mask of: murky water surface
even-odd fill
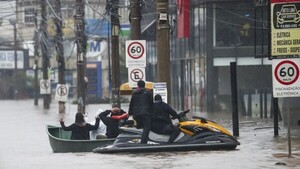
[[[113,169],[117,168],[134,169],[181,169],[194,168],[217,169],[215,168],[230,169],[235,168],[252,169],[265,168],[263,169],[284,168],[300,168],[300,127],[292,129],[292,156],[288,157],[288,146],[286,132],[286,128],[280,124],[279,137],[273,138],[272,120],[250,119],[245,119],[241,118],[239,122],[251,122],[240,125],[240,136],[238,139],[241,144],[235,151],[199,151],[177,152],[145,153],[127,154],[129,153],[114,154],[78,153],[53,153],[50,146],[45,126],[48,124],[59,125],[58,120],[59,118],[57,104],[52,102],[50,110],[43,110],[41,99],[38,106],[34,106],[33,100],[25,100],[20,101],[0,101],[1,114],[0,131],[0,169],[25,169],[29,168],[34,169],[80,169],[84,168],[93,169],[99,168],[104,169]],[[231,124],[231,115],[218,113],[208,115],[205,113],[197,113],[197,115],[212,119],[232,131]],[[71,124],[74,120],[74,115],[77,109],[76,105],[66,104],[67,112],[65,116],[65,120],[67,125]],[[104,105],[87,105],[87,111],[89,114],[89,120],[93,121],[94,115],[98,108],[107,109],[111,107],[106,104]],[[122,108],[127,111],[128,105],[124,105]],[[267,127],[263,129],[259,128]]]

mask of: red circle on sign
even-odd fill
[[[135,42],[131,43],[128,47],[127,52],[130,57],[134,59],[138,59],[142,57],[144,53],[144,48],[142,44],[138,42]],[[138,44],[141,48],[142,49],[141,54],[137,56],[133,56],[130,51],[132,45],[135,45],[133,44]]]
[[[287,60],[285,61],[283,61],[279,63],[276,67],[274,72],[276,80],[280,83],[284,85],[290,85],[297,81],[297,80],[299,76],[299,69],[295,63],[291,61]],[[280,77],[278,77],[278,69],[284,64],[290,64],[294,67],[296,71],[296,75],[293,77],[296,77],[292,80],[288,82],[286,82],[280,79]]]
[[[139,69],[133,69],[130,74],[130,77],[132,81],[137,82],[142,79],[144,78],[144,76],[143,71],[142,71]],[[132,72],[134,72],[137,71],[141,73],[141,74],[143,76],[138,79],[133,79],[131,75],[134,73]]]

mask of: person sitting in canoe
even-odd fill
[[[97,130],[94,130],[90,131],[90,139],[92,140],[99,139],[103,139],[107,138],[106,133],[106,128],[107,128],[105,124],[104,123],[100,121],[99,124],[99,126]],[[95,114],[95,116],[99,116],[100,113],[104,111],[103,109],[99,108]],[[89,122],[92,124],[95,123],[95,119],[93,122]]]
[[[75,123],[74,123],[69,126],[65,126],[63,119],[60,119],[60,123],[62,128],[66,131],[72,131],[71,135],[71,139],[76,140],[89,140],[90,138],[90,134],[88,133],[92,130],[97,130],[99,126],[99,123],[100,119],[97,115],[95,125],[91,125],[91,124],[85,122],[84,117],[85,116],[81,113],[76,113],[75,118]]]
[[[123,110],[119,108],[116,104],[113,104],[111,110],[107,110],[100,113],[99,116],[101,120],[106,126],[106,134],[107,138],[115,138],[119,135],[120,131],[119,129],[120,123],[120,121],[124,120],[128,118],[128,113],[127,113]]]

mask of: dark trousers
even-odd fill
[[[180,129],[176,126],[175,126],[172,124],[167,123],[163,121],[152,121],[152,125],[151,129],[156,133],[161,134],[170,135],[170,137],[168,141],[168,143],[172,143],[177,137],[180,133]]]
[[[151,130],[151,120],[150,116],[146,115],[135,115],[134,118],[137,124],[137,128],[143,128],[142,138],[141,139],[141,143],[145,143],[145,145],[148,141],[148,138],[150,130]]]

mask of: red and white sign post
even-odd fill
[[[300,4],[300,0],[270,0],[271,31],[271,36],[270,40],[271,48],[272,65],[273,83],[273,94],[274,98],[285,97],[299,97],[300,95],[299,68],[300,46],[300,27],[299,20]],[[288,101],[286,107],[288,107],[287,111],[288,131],[288,135],[289,155],[291,155],[291,149],[290,126],[290,115]],[[289,59],[291,58],[298,58],[296,59]]]
[[[130,86],[132,87],[136,87],[139,80],[146,80],[145,76],[146,58],[146,41],[144,40],[130,40],[126,41],[126,66],[128,69],[128,81]]]
[[[276,59],[272,60],[273,88],[273,94],[274,98],[285,97],[299,97],[300,95],[300,87],[299,72],[300,59],[298,58],[296,59]]]
[[[140,80],[146,81],[144,80],[146,80],[145,75],[145,68],[141,68],[129,67],[128,70],[128,78],[130,86],[135,87],[137,87],[137,82]]]
[[[145,40],[130,40],[126,41],[126,67],[146,67],[146,50],[145,46],[146,42]]]

